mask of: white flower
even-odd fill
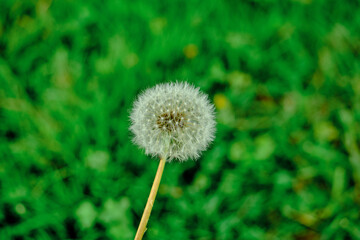
[[[215,120],[214,107],[209,101],[207,96],[199,91],[199,88],[195,88],[191,85],[185,82],[160,84],[143,92],[134,103],[134,107],[130,116],[132,124],[130,128],[134,135],[133,142],[144,149],[146,154],[165,158],[169,161],[176,159],[183,161],[190,158],[195,159],[199,158],[201,152],[205,150],[214,138],[215,128]]]

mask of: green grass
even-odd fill
[[[360,189],[360,1],[299,0],[295,1],[148,1],[97,1],[5,0],[0,2],[0,239],[39,239],[133,239],[157,168],[157,163],[132,144],[128,117],[134,100],[141,91],[160,82],[186,80],[206,91],[217,107],[217,132],[215,141],[199,160],[167,164],[144,239],[198,239],[205,240],[220,239],[360,239],[359,221]]]

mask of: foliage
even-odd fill
[[[167,164],[144,239],[360,239],[359,220],[360,186],[360,43],[360,1],[311,0],[277,1],[272,0],[210,1],[100,1],[2,0],[0,7],[0,239],[131,239],[135,234],[157,166],[157,161],[148,157],[131,142],[129,112],[137,93],[158,83],[177,79],[191,82],[209,94],[217,109],[217,131],[215,141],[199,160]]]

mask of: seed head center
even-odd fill
[[[181,112],[169,111],[166,112],[161,114],[157,117],[157,126],[158,128],[168,132],[174,131],[177,128],[184,128],[185,126],[186,119],[185,118],[185,114]]]

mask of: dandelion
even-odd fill
[[[130,129],[134,133],[134,137],[133,141],[142,148],[145,149],[145,153],[149,155],[162,157],[169,161],[176,159],[182,161],[199,158],[201,152],[205,150],[209,144],[214,138],[215,123],[214,118],[214,107],[209,101],[206,95],[200,92],[199,89],[192,86],[185,82],[176,83],[160,84],[152,88],[147,90],[139,96],[135,103],[131,116],[132,125]]]
[[[178,82],[174,83],[160,84],[143,92],[135,102],[130,118],[132,123],[130,129],[134,135],[133,142],[145,150],[145,154],[160,158],[158,170],[151,190],[150,195],[141,220],[135,239],[142,239],[157,191],[164,167],[166,161],[170,162],[175,159],[181,161],[185,161],[189,159],[198,159],[202,151],[204,151],[213,140],[215,131],[215,122],[214,107],[210,102],[205,94],[200,92],[199,89],[185,82]]]

